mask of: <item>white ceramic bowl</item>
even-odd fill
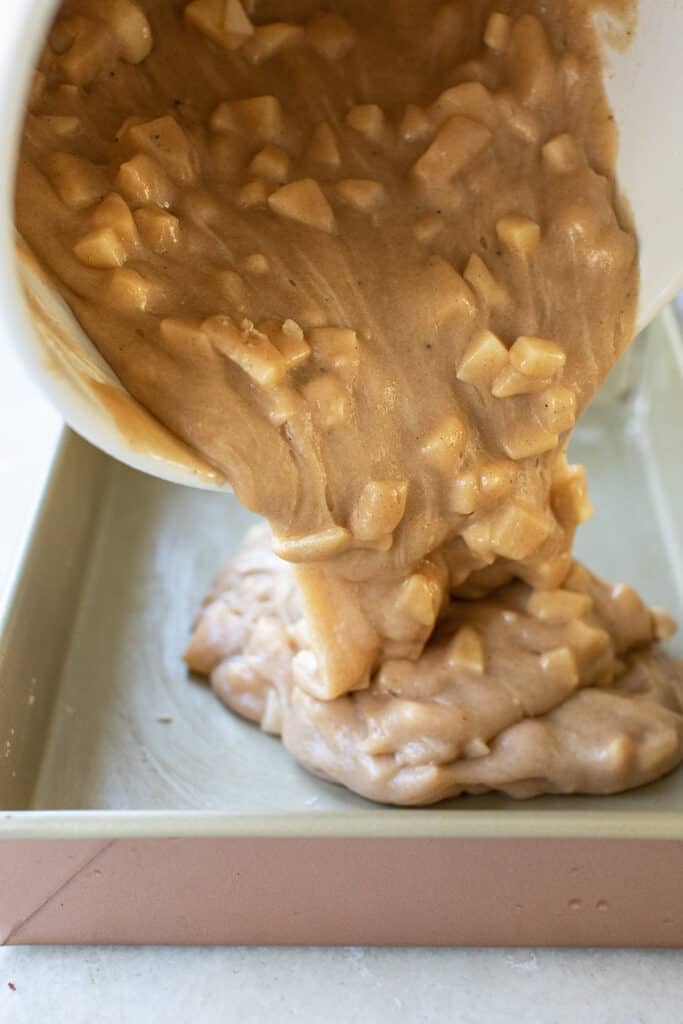
[[[60,296],[46,281],[26,253],[16,235],[13,219],[14,176],[25,102],[33,68],[60,0],[0,0],[0,96],[4,97],[0,131],[0,151],[6,154],[0,162],[0,307],[3,311],[4,343],[13,345],[35,382],[59,410],[68,424],[89,442],[128,465],[169,481],[202,488],[230,490],[219,474],[190,451],[131,398],[85,334]]]
[[[0,94],[5,104],[0,124],[0,151],[6,154],[0,165],[0,299],[7,342],[14,345],[30,373],[74,430],[103,450],[130,465],[170,481],[199,487],[226,488],[223,482],[132,401],[87,338],[60,297],[17,252],[13,215],[13,179],[25,97],[33,65],[59,0],[8,0],[0,5]],[[640,243],[641,281],[638,327],[645,326],[683,283],[683,117],[678,106],[682,81],[679,39],[683,36],[683,4],[678,0],[640,0],[639,16],[631,45],[622,51],[609,48],[609,15],[600,15],[605,24],[607,90],[620,130],[619,174],[621,185],[634,213]],[[83,380],[106,382],[119,401],[103,404]],[[130,430],[132,416],[137,417],[138,429]]]

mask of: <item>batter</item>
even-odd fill
[[[394,0],[386,3],[240,0],[66,0],[50,35],[32,89],[15,195],[18,228],[131,395],[228,477],[242,503],[270,520],[275,559],[261,543],[236,560],[198,621],[187,658],[228,704],[274,731],[306,766],[377,799],[400,803],[430,802],[456,792],[500,788],[520,797],[544,790],[609,792],[651,779],[680,761],[679,667],[650,648],[671,629],[665,616],[649,614],[629,589],[608,590],[571,562],[573,531],[590,513],[582,468],[568,466],[564,454],[572,425],[632,335],[637,289],[636,244],[620,212],[614,179],[616,128],[606,103],[589,2],[518,2]]]

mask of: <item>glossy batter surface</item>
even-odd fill
[[[443,678],[437,640],[452,628],[451,596],[474,598],[517,579],[537,590],[540,603],[566,585],[574,529],[590,512],[582,470],[565,464],[568,432],[631,336],[637,291],[636,242],[618,215],[614,179],[615,127],[605,101],[589,4],[518,2],[393,0],[384,4],[199,0],[189,2],[67,0],[50,36],[34,86],[17,183],[17,220],[20,231],[130,393],[230,479],[240,500],[270,519],[275,552],[296,567],[283,576],[306,633],[289,663],[281,650],[267,692],[286,706],[285,742],[305,764],[378,798],[419,803],[469,785],[441,779],[439,764],[459,761],[468,741],[487,741],[513,727],[498,684],[489,688],[485,668],[463,668],[490,717],[489,733],[459,743],[457,701],[433,726],[407,716],[400,743],[427,751],[419,765],[425,783],[369,782],[341,767],[369,739],[349,728],[347,708],[371,708],[379,683],[394,671],[414,681]],[[520,623],[503,626],[487,604],[472,603],[466,649],[502,649],[523,688],[541,672],[518,657]],[[550,668],[538,677],[548,714],[577,686],[592,683],[572,645],[561,642],[565,682],[555,684]],[[202,647],[203,617],[187,658],[194,668],[220,671]],[[263,688],[238,699],[226,682],[217,688],[233,707],[265,699]],[[380,704],[399,718],[402,696],[388,685]],[[478,784],[508,788],[501,765]],[[414,770],[389,742],[377,755]],[[653,774],[648,771],[622,770],[623,786]],[[652,629],[626,646],[651,643]],[[522,719],[541,712],[520,704]],[[537,732],[525,730],[532,756]]]

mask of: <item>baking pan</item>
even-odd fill
[[[220,561],[235,550],[253,518],[232,497],[175,487],[118,464],[65,431],[0,628],[0,936],[5,943],[154,943],[494,945],[683,945],[683,770],[632,793],[607,798],[545,797],[523,804],[501,797],[460,798],[429,809],[393,809],[376,805],[303,772],[275,740],[224,710],[203,683],[189,677],[180,658],[197,605]],[[571,455],[588,466],[596,514],[579,534],[577,554],[610,580],[628,579],[652,603],[683,611],[683,486],[679,455],[683,439],[683,348],[675,314],[669,309],[639,340],[577,428]]]

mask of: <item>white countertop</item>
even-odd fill
[[[431,1022],[443,1019],[451,1024],[528,1024],[570,1024],[678,1024],[683,996],[682,954],[676,951],[608,950],[274,949],[192,949],[28,948],[0,948],[0,1021],[16,1024],[92,1024],[156,1024],[192,1021],[207,1024],[236,1020],[244,1024],[292,1020],[373,1024],[386,1021]],[[0,594],[5,591],[25,537],[60,429],[60,420],[37,393],[11,355],[0,346]]]
[[[296,1021],[324,1024],[379,1024],[386,1022],[462,1024],[679,1024],[683,981],[680,953],[669,951],[602,951],[307,949],[42,949],[0,950],[0,1020],[19,1024],[181,1024],[260,1024]]]

